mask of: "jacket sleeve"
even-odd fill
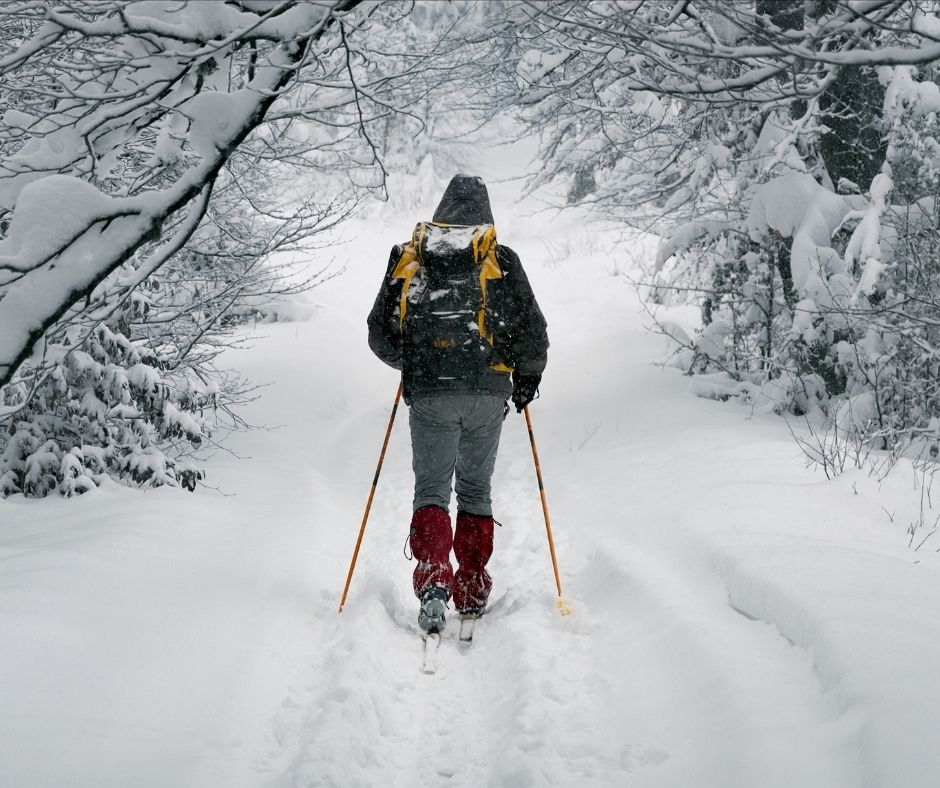
[[[367,320],[369,345],[374,354],[385,363],[396,369],[401,369],[402,343],[398,314],[402,281],[393,281],[390,277],[402,255],[402,246],[395,245],[391,252],[386,272],[381,286]]]
[[[508,247],[499,245],[497,255],[500,263],[504,270],[508,299],[509,348],[513,366],[518,374],[527,375],[541,375],[547,363],[547,353],[549,345],[546,321],[536,300],[518,255]]]

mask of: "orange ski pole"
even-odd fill
[[[562,590],[547,502],[541,471],[540,463],[536,447],[531,418],[527,404],[523,409],[529,436],[535,467],[545,522],[547,535],[554,575],[558,598],[556,605],[563,616],[572,613],[570,603],[563,599]]]
[[[377,466],[368,498],[351,561],[338,611],[342,612],[347,599],[348,593],[358,557],[368,518],[384,460],[398,406],[402,393],[402,384],[399,383],[387,429],[381,450]]]

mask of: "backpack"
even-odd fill
[[[493,356],[495,323],[499,316],[494,313],[493,292],[488,293],[488,282],[504,278],[496,255],[497,245],[494,225],[468,226],[431,222],[418,224],[391,275],[392,281],[402,280],[399,308],[399,326],[404,342],[404,362],[414,374],[428,381],[465,380],[487,371],[510,373],[512,369]]]

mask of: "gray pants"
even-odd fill
[[[490,489],[504,413],[504,398],[498,395],[449,393],[415,397],[410,406],[410,423],[415,481],[414,511],[431,504],[449,510],[452,480],[456,472],[456,491],[458,511],[484,516],[492,516]]]

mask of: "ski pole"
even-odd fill
[[[357,540],[355,546],[338,611],[341,613],[345,604],[358,557],[372,503],[380,475],[398,406],[402,393],[402,384],[399,383],[389,421],[372,484],[368,497]]]
[[[529,436],[539,489],[553,569],[558,598],[556,605],[563,616],[568,615],[572,612],[571,604],[562,597],[562,590],[547,502],[534,435],[530,413],[527,404],[523,409]]]

